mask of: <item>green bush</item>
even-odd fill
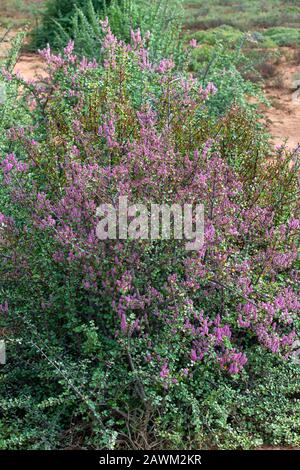
[[[265,37],[273,41],[273,43],[279,46],[300,46],[300,29],[298,28],[276,27],[269,29],[263,33],[264,37]]]
[[[225,44],[230,47],[235,47],[247,38],[248,38],[248,47],[252,46],[253,47],[263,47],[270,48],[275,47],[276,44],[270,39],[265,37],[263,33],[259,32],[254,32],[246,34],[242,31],[229,25],[223,25],[217,28],[201,31],[202,30],[190,32],[188,37],[192,37],[198,40],[200,44],[207,44],[214,45],[220,42]]]
[[[253,65],[253,61],[244,53],[243,46],[246,41],[247,44],[247,38],[244,34],[234,47],[227,47],[229,45],[220,41],[211,46],[204,46],[194,49],[191,60],[191,67],[197,74],[204,86],[211,82],[215,83],[218,89],[218,93],[210,101],[208,105],[212,115],[218,116],[226,114],[234,104],[251,112],[256,110],[258,102],[267,102],[259,86],[254,81],[260,81],[260,76]],[[256,102],[250,103],[249,97],[254,97]]]
[[[44,48],[49,42],[53,47],[57,46],[56,41],[57,32],[62,28],[67,32],[72,29],[72,18],[78,8],[82,9],[83,12],[86,12],[86,7],[90,1],[97,12],[104,12],[106,7],[109,6],[111,0],[89,0],[89,2],[85,0],[47,0],[42,17],[38,26],[32,33],[32,40],[31,47],[35,49]]]
[[[182,5],[180,0],[153,0],[150,5],[146,0],[135,0],[113,1],[109,7],[101,14],[95,10],[90,0],[88,0],[87,5],[85,10],[77,9],[72,19],[72,27],[66,30],[62,24],[56,32],[55,44],[61,48],[71,40],[73,39],[76,53],[82,56],[97,60],[101,58],[103,35],[100,23],[107,15],[113,33],[119,38],[130,44],[132,42],[131,35],[131,31],[139,29],[144,37],[151,30],[147,45],[152,60],[173,55],[174,60],[178,63],[182,60],[182,42],[180,38],[182,26]]]

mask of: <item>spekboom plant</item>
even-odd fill
[[[61,55],[54,55],[49,47],[41,52],[47,63],[48,78],[36,83],[26,83],[19,78],[30,107],[35,109],[31,125],[25,128],[10,128],[7,133],[13,151],[1,159],[1,176],[5,191],[0,213],[0,240],[1,276],[4,282],[0,300],[1,310],[12,332],[22,322],[33,322],[37,329],[74,358],[84,356],[83,341],[77,332],[91,321],[95,325],[97,337],[103,345],[101,364],[106,377],[121,365],[128,372],[119,379],[148,410],[156,406],[150,403],[154,392],[163,396],[181,383],[188,383],[201,367],[235,376],[249,366],[247,348],[257,343],[273,353],[288,358],[297,335],[300,308],[298,258],[300,225],[298,151],[289,153],[283,148],[264,158],[256,148],[243,147],[230,126],[235,119],[244,119],[238,109],[232,110],[236,118],[224,117],[219,122],[211,121],[205,103],[218,91],[212,83],[203,89],[191,74],[176,72],[172,58],[151,64],[140,31],[132,32],[132,47],[116,39],[104,20],[103,64],[76,59],[71,41]],[[100,204],[115,203],[119,196],[126,196],[131,204],[153,202],[160,204],[203,204],[205,212],[204,245],[197,252],[186,252],[183,240],[99,240],[95,234],[99,220],[95,211]],[[106,399],[115,392],[101,389],[101,397],[91,394],[94,407],[101,416]],[[276,187],[279,178],[288,190],[288,202]]]

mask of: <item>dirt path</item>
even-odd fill
[[[295,93],[295,89],[298,84],[298,75],[300,78],[300,65],[293,65],[285,61],[278,66],[277,73],[280,80],[280,88],[274,88],[266,87],[266,94],[272,106],[271,108],[265,110],[268,127],[273,137],[273,141],[275,145],[280,145],[286,141],[288,146],[294,149],[300,142],[300,91]]]
[[[22,53],[19,58],[14,70],[15,72],[19,72],[21,75],[27,79],[34,79],[37,74],[43,74],[43,62],[39,55],[34,53]],[[19,30],[14,29],[8,32],[3,28],[0,27],[0,38],[5,38],[0,43],[0,61],[6,57],[8,52],[10,49],[12,41],[17,34]]]
[[[30,54],[22,54],[19,59],[13,71],[20,73],[24,78],[29,79],[35,79],[39,75],[45,75],[45,73],[43,61],[38,54]]]

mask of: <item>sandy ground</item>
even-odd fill
[[[19,58],[15,68],[15,72],[18,72],[27,79],[34,79],[37,74],[43,74],[43,62],[38,54],[22,53]],[[0,27],[0,38],[4,37],[4,40],[0,44],[0,60],[5,58],[10,48],[11,42],[18,32],[16,30],[10,31],[7,34],[6,30]]]
[[[34,79],[38,76],[45,75],[44,65],[42,60],[39,55],[35,54],[30,54],[22,54],[19,59],[15,67],[15,72],[19,72],[24,78],[29,79]]]
[[[277,69],[277,74],[280,79],[280,88],[276,88],[266,87],[266,95],[272,105],[271,108],[265,110],[268,126],[273,137],[274,144],[278,145],[287,142],[288,147],[295,148],[300,142],[300,90],[295,92],[296,87],[300,82],[298,77],[300,77],[300,65],[293,65],[287,62],[282,62]]]

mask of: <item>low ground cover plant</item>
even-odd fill
[[[300,16],[300,9],[297,0],[268,0],[266,3],[259,0],[239,0],[235,2],[220,0],[213,0],[207,3],[203,0],[185,0],[186,10],[186,19],[190,27],[196,30],[207,30],[224,25],[228,25],[245,32],[250,31],[254,31],[258,29],[265,30],[269,28],[278,27],[294,28],[295,32],[298,28]]]

